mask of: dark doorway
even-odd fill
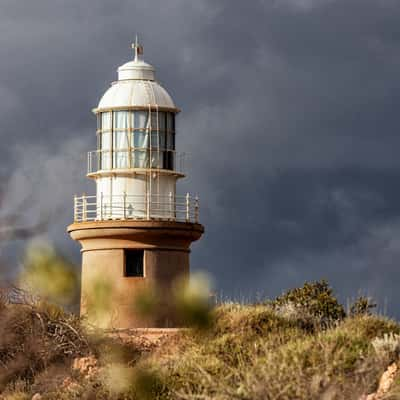
[[[125,257],[125,261],[124,276],[127,277],[144,277],[144,268],[143,264],[144,252],[143,250],[124,250]]]

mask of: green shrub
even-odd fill
[[[369,315],[371,315],[373,309],[374,310],[377,306],[377,304],[373,302],[370,298],[363,296],[361,296],[356,299],[356,301],[351,305],[350,310],[350,316]]]
[[[268,303],[274,310],[291,319],[297,320],[302,327],[306,329],[312,330],[317,327],[325,329],[334,322],[343,320],[346,316],[344,308],[333,294],[333,291],[326,280],[311,282],[307,282],[300,288],[292,289]]]

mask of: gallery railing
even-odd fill
[[[91,196],[83,195],[74,197],[74,222],[98,221],[113,220],[164,220],[182,222],[188,222],[199,223],[199,201],[197,196],[193,197],[188,194],[184,196],[176,196],[172,194],[166,196],[160,195],[115,195],[109,196],[101,194],[98,196]]]

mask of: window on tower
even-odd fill
[[[144,267],[143,263],[144,255],[144,251],[142,250],[130,249],[126,249],[124,252],[125,263],[124,268],[124,277],[144,277]]]

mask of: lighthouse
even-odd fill
[[[180,111],[169,94],[156,79],[154,67],[143,60],[143,48],[136,41],[132,46],[135,58],[118,68],[118,78],[105,93],[93,111],[97,120],[97,149],[88,153],[87,164],[87,177],[94,180],[97,194],[74,196],[74,222],[66,228],[72,238],[80,243],[82,258],[81,301],[81,315],[88,317],[93,323],[112,328],[156,328],[177,327],[180,323],[171,306],[177,281],[188,280],[190,244],[201,237],[204,229],[199,222],[199,199],[191,194],[178,194],[176,186],[179,179],[184,178],[184,155],[175,150],[180,133],[177,128],[176,117]],[[149,315],[143,316],[135,305],[135,299],[146,291],[154,294],[157,300]],[[101,321],[96,320],[94,301],[102,302],[107,296],[106,318]],[[103,281],[103,290],[95,297],[92,292],[98,283]]]

